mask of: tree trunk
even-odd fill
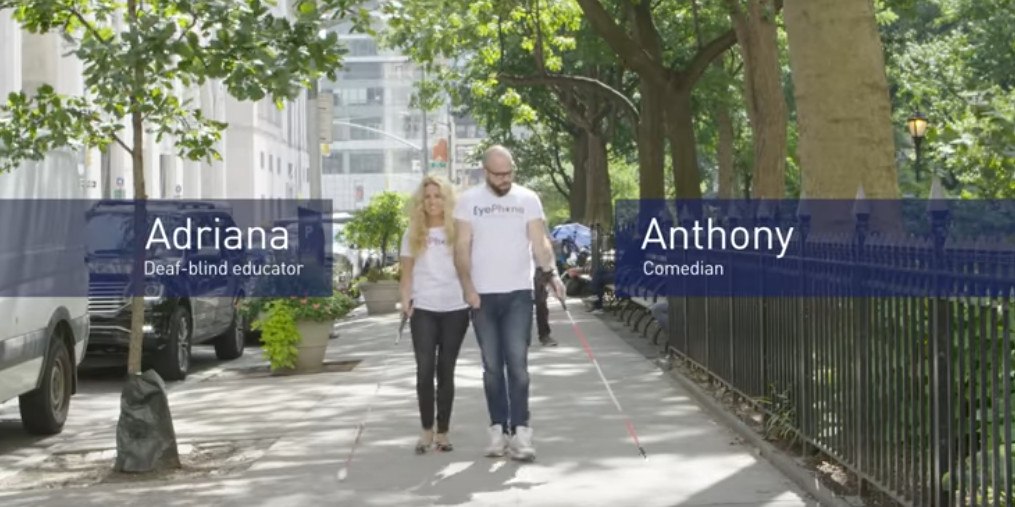
[[[667,132],[672,152],[673,166],[673,179],[675,187],[676,198],[682,200],[697,200],[702,198],[700,172],[698,166],[695,134],[691,101],[691,87],[671,87],[666,107],[666,114]]]
[[[868,199],[898,199],[899,192],[895,162],[894,131],[882,48],[871,0],[785,0],[784,18],[788,39],[799,130],[798,154],[800,159],[803,196],[809,199],[853,199],[861,185]]]
[[[785,192],[785,174],[787,143],[787,111],[783,92],[776,20],[777,12],[773,0],[748,0],[746,13],[737,0],[729,0],[728,4],[744,65],[744,84],[747,109],[752,131],[754,155],[752,196],[762,199],[783,199]]]
[[[588,171],[586,179],[586,223],[591,224],[597,223],[602,225],[602,230],[610,230],[612,222],[612,194],[608,166],[609,162],[606,138],[597,132],[586,132],[585,137],[587,145],[587,163]]]
[[[735,173],[734,132],[733,121],[728,106],[720,103],[716,112],[716,119],[718,134],[717,158],[718,162],[718,199],[732,199],[737,189]]]
[[[666,197],[665,190],[665,105],[667,98],[664,90],[643,79],[640,84],[641,100],[640,122],[638,126],[638,141],[637,145],[639,161],[639,194],[641,199],[662,199]]]
[[[145,304],[142,296],[145,282],[144,270],[147,215],[145,206],[147,198],[144,165],[144,126],[142,113],[137,111],[131,114],[132,136],[132,147],[131,151],[135,206],[133,219],[134,229],[133,261],[130,282],[132,286],[131,313],[131,325],[127,364],[129,376],[141,373],[145,316]]]
[[[586,211],[587,177],[589,172],[588,165],[588,145],[585,131],[581,130],[572,138],[571,159],[573,169],[571,190],[569,197],[569,205],[572,220],[582,223],[587,223]]]
[[[640,122],[637,129],[639,164],[639,194],[641,199],[665,199],[665,104],[667,100],[666,89],[650,80],[642,78],[639,84],[641,98],[640,109]],[[632,19],[632,36],[654,60],[659,61],[662,55],[662,44],[652,19],[652,8],[650,0],[641,0],[637,2],[627,2],[627,7]]]

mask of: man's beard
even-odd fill
[[[507,183],[504,187],[499,187],[494,184],[489,180],[487,180],[487,185],[495,194],[499,196],[503,196],[507,194],[511,189],[511,183]]]

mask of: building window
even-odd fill
[[[394,155],[393,166],[391,170],[392,173],[409,173],[413,172],[414,165],[421,163],[421,155],[419,151],[415,150],[399,150]]]
[[[274,160],[269,154],[268,158],[269,168],[269,172],[273,172],[274,170],[274,163],[273,165]]]
[[[288,166],[288,176],[291,180],[293,178],[294,174],[294,167],[292,163],[289,163]]]
[[[369,152],[355,152],[350,154],[349,165],[349,172],[352,174],[377,174],[384,173],[385,155],[383,151],[373,151]]]
[[[378,87],[367,88],[367,103],[373,105],[380,105],[384,103],[384,88]]]
[[[347,88],[343,89],[338,89],[334,90],[335,101],[337,106],[346,105],[363,105],[368,103],[368,94],[366,88]]]
[[[261,152],[260,153],[260,168],[263,170],[265,167],[265,155],[263,151]]]
[[[353,127],[349,127],[349,137],[353,140],[372,140],[381,139],[383,136],[376,132],[372,131]],[[383,129],[383,118],[378,117],[355,119],[351,123],[372,129],[381,130]]]
[[[276,172],[277,174],[281,174],[282,165],[283,165],[280,157],[276,157]]]
[[[412,115],[414,116],[404,116],[402,119],[402,136],[411,139],[420,137],[422,134],[422,118],[419,116]]]
[[[376,42],[371,39],[355,39],[348,42],[349,52],[348,56],[356,57],[359,56],[374,56],[378,54],[378,48]]]
[[[342,174],[344,170],[343,158],[341,154],[334,154],[334,153],[322,158],[322,174]]]
[[[343,69],[339,76],[339,81],[352,80],[379,80],[384,78],[383,68],[384,64],[379,62],[349,62],[344,64]]]

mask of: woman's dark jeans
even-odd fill
[[[436,418],[437,433],[448,433],[455,392],[454,379],[457,360],[470,320],[469,309],[446,312],[436,312],[414,309],[411,317],[410,326],[417,367],[417,376],[416,387],[422,426],[424,430],[432,430]],[[436,376],[436,394],[434,382]]]

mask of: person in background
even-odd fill
[[[598,315],[604,313],[603,308],[603,301],[606,285],[615,283],[615,273],[600,266],[592,275],[590,285],[593,295],[585,300],[591,307],[591,312]]]
[[[426,453],[435,442],[433,427],[436,421],[436,450],[445,452],[453,450],[448,436],[455,392],[454,378],[457,360],[469,323],[469,308],[463,296],[454,262],[453,250],[457,231],[452,215],[456,203],[453,187],[435,174],[425,177],[410,201],[410,223],[403,237],[401,247],[401,311],[410,318],[410,328],[417,367],[416,386],[419,410],[423,432],[416,446],[417,455]]]
[[[537,329],[537,333],[540,344],[544,346],[556,346],[559,344],[551,337],[551,330],[549,324],[548,291],[546,286],[547,274],[542,269],[536,267],[533,281]],[[547,229],[547,239],[556,247],[557,243],[553,241],[552,237]],[[538,267],[538,259],[533,258]]]

